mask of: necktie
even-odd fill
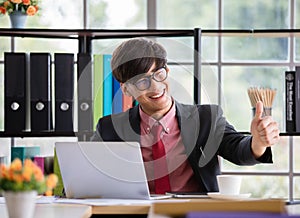
[[[167,165],[166,156],[164,145],[160,137],[162,132],[162,127],[159,123],[159,125],[154,125],[152,129],[152,133],[154,137],[154,142],[152,148],[153,157],[154,169],[154,177],[155,193],[158,194],[165,194],[166,192],[171,190],[170,185],[168,171]]]

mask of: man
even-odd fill
[[[168,191],[177,192],[213,192],[218,191],[216,175],[220,174],[218,155],[238,165],[253,165],[259,163],[272,163],[272,155],[270,147],[279,141],[279,133],[278,124],[269,116],[263,117],[263,106],[260,101],[256,107],[256,114],[251,124],[251,136],[245,136],[237,132],[226,120],[222,115],[222,109],[216,105],[184,105],[174,100],[170,94],[168,78],[170,70],[167,64],[167,54],[165,50],[160,44],[144,38],[136,38],[124,42],[114,50],[111,62],[113,76],[120,82],[123,93],[136,99],[139,104],[125,112],[118,114],[106,116],[99,120],[96,131],[92,137],[93,141],[136,141],[140,143],[148,181],[150,192],[161,194]],[[157,137],[156,128],[161,129]]]

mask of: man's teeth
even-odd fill
[[[157,98],[161,97],[164,93],[165,92],[162,92],[156,95],[150,97],[152,98]]]

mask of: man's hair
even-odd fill
[[[137,75],[145,73],[149,71],[153,64],[158,68],[164,67],[167,62],[167,53],[163,46],[149,39],[143,38],[135,38],[124,42],[115,49],[112,56],[111,62],[111,66],[113,75],[119,82],[124,83],[128,80],[136,76]]]

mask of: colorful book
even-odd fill
[[[101,54],[94,54],[93,59],[94,57],[94,62],[93,69],[94,67],[93,85],[94,89],[93,90],[93,128],[95,131],[98,120],[103,116],[103,55]]]
[[[41,168],[42,172],[46,175],[48,175],[54,172],[53,169],[53,158],[54,160],[53,156],[41,156],[39,155],[34,157],[34,161],[37,165],[38,166]]]
[[[113,114],[122,112],[123,110],[123,102],[122,91],[120,85],[120,84],[113,76],[113,93],[112,108],[112,112]]]
[[[35,156],[40,155],[40,147],[38,146],[19,146],[17,147],[12,147],[11,150],[11,160],[12,162],[15,158],[19,158],[22,162],[26,159],[31,159],[33,160]]]
[[[110,67],[111,55],[109,54],[104,54],[103,57],[103,116],[109,115],[112,114],[112,106],[113,92],[113,83],[111,65]]]

